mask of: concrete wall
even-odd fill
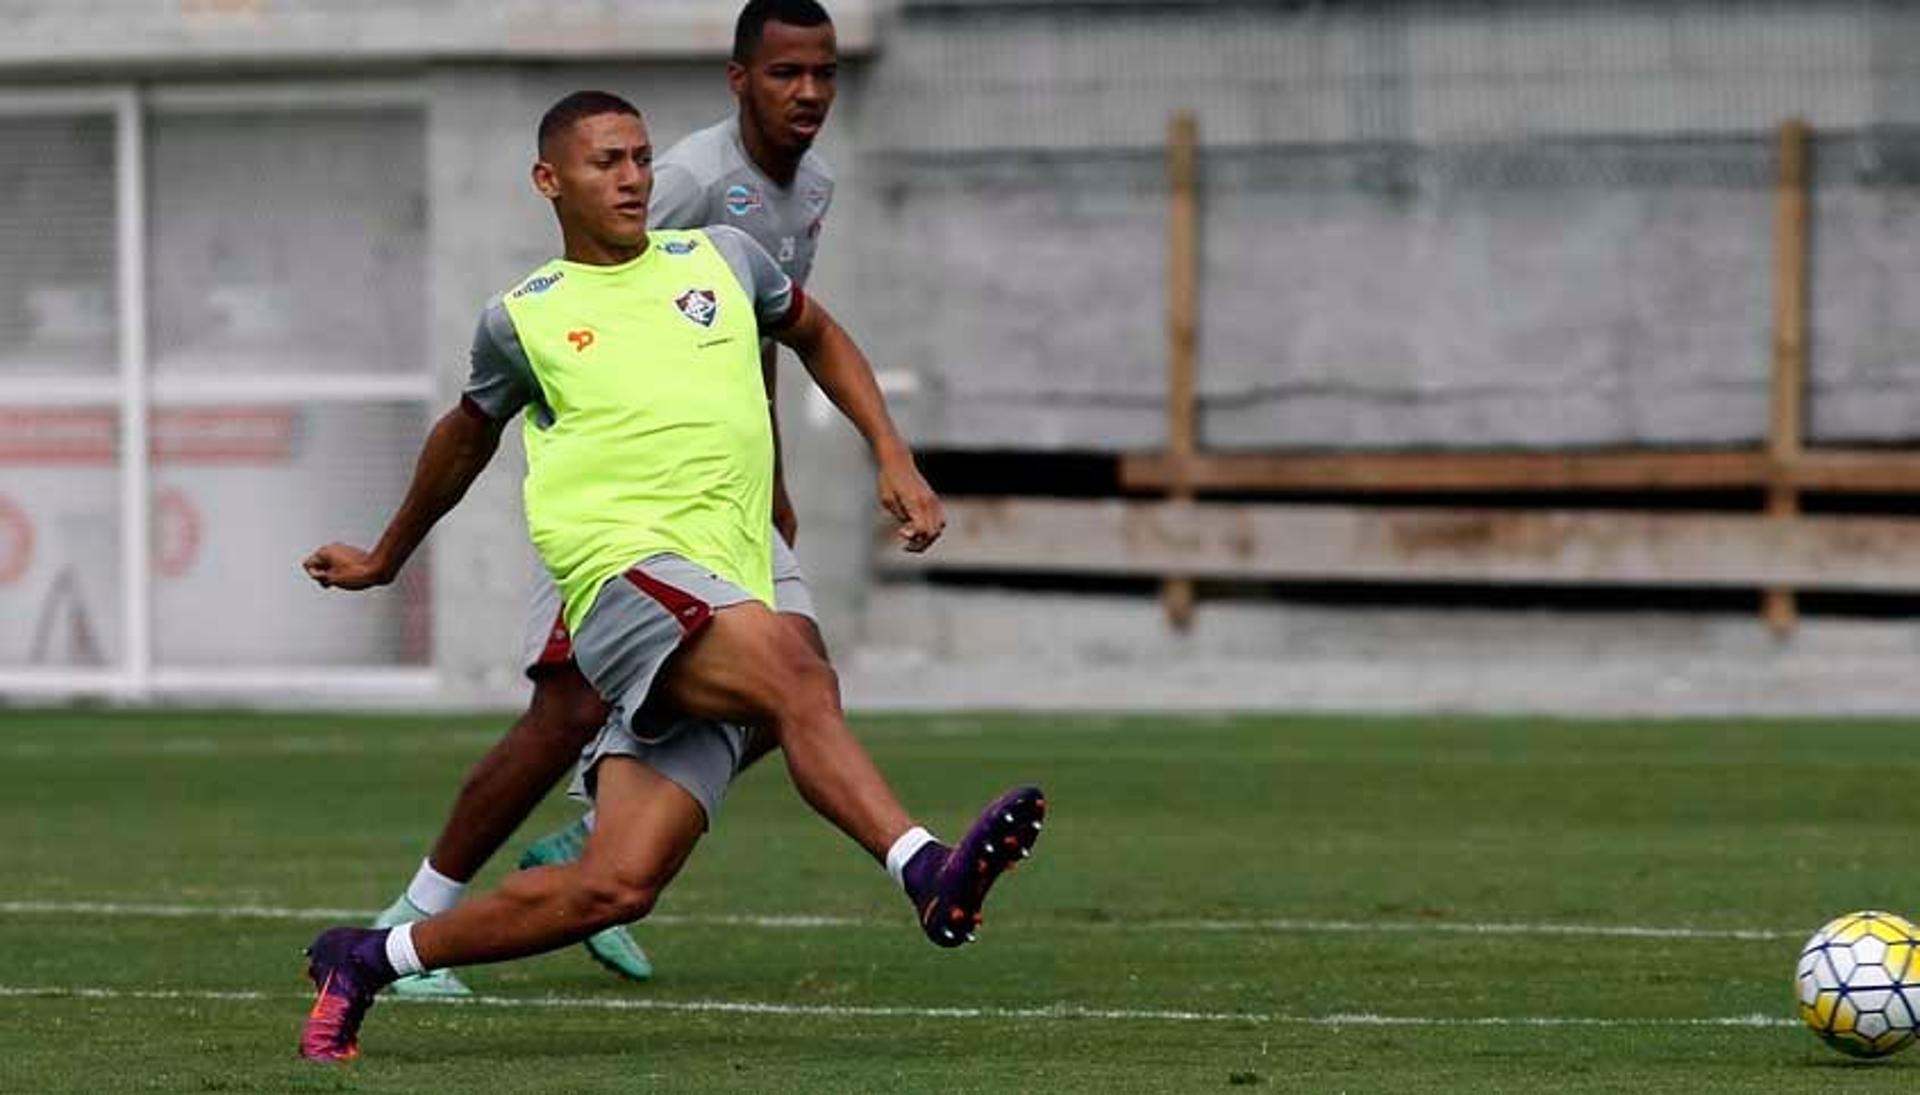
[[[1565,445],[1750,441],[1764,431],[1771,279],[1770,127],[1797,113],[1823,133],[1816,231],[1812,436],[1822,440],[1910,441],[1920,404],[1920,358],[1905,290],[1920,272],[1920,141],[1920,17],[1891,2],[1165,4],[840,0],[834,5],[849,54],[841,101],[822,147],[842,179],[812,288],[868,346],[923,446],[1118,451],[1159,445],[1162,428],[1165,188],[1159,146],[1172,110],[1197,111],[1205,148],[1201,387],[1204,443],[1217,448]],[[699,0],[399,0],[0,0],[0,81],[19,91],[133,80],[157,88],[296,78],[348,91],[366,77],[419,89],[426,111],[427,285],[422,341],[448,403],[464,379],[466,347],[480,302],[554,250],[551,218],[525,181],[534,121],[552,98],[580,86],[607,86],[640,103],[662,144],[729,111],[719,60],[733,6]],[[1086,612],[1088,601],[868,588],[869,472],[858,444],[790,369],[781,407],[807,562],[837,650],[885,648],[877,678],[922,659],[985,658],[1007,636],[1054,636],[1050,620]],[[456,701],[512,696],[529,558],[519,513],[517,440],[435,538],[433,660]],[[1260,661],[1303,649],[1419,652],[1373,639],[1342,612],[1234,615],[1228,648],[1169,640],[1146,596],[1098,603],[1094,639],[1051,644],[1127,667]],[[1489,658],[1538,647],[1537,628],[1487,626],[1475,651]],[[1584,630],[1579,620],[1554,628],[1574,664],[1632,626]],[[1741,622],[1726,649],[1738,659],[1753,637]]]
[[[943,447],[1129,450],[1163,440],[1165,188],[1160,146],[1172,110],[1195,109],[1204,141],[1200,381],[1203,443],[1217,448],[1568,445],[1753,441],[1765,431],[1772,288],[1772,127],[1797,114],[1823,132],[1880,136],[1820,145],[1812,436],[1823,441],[1909,438],[1920,366],[1895,287],[1911,283],[1916,212],[1912,141],[1883,127],[1913,122],[1914,19],[1888,4],[1210,5],[1116,10],[908,3],[874,66],[875,99],[897,105],[870,133],[886,228],[873,342],[920,373],[920,436]]]
[[[526,59],[695,56],[723,55],[730,43],[735,6],[699,0],[0,0],[0,67],[16,70],[95,72],[110,67],[186,68],[260,64],[419,63],[423,60],[490,58]],[[846,0],[836,6],[837,22],[848,49],[865,50],[873,38],[873,5],[867,0]]]
[[[874,98],[897,108],[869,132],[888,281],[871,286],[873,344],[918,373],[913,420],[921,442],[962,449],[1130,450],[1164,443],[1166,190],[1162,144],[1170,112],[1195,110],[1202,134],[1201,444],[1217,449],[1453,447],[1740,443],[1760,440],[1768,424],[1775,124],[1796,115],[1814,124],[1817,141],[1809,436],[1818,441],[1911,442],[1919,431],[1920,359],[1907,300],[1920,228],[1916,14],[1894,3],[1192,5],[1146,8],[907,2],[873,66]],[[1748,610],[1577,613],[1329,607],[1204,595],[1192,633],[1171,632],[1153,595],[1042,593],[901,585],[876,590],[863,620],[867,642],[845,674],[852,702],[875,706],[968,705],[1728,711],[1911,710],[1920,695],[1898,684],[1911,630],[1898,622],[1815,623],[1780,645]]]
[[[1211,710],[1474,712],[1633,715],[1911,716],[1920,706],[1920,686],[1911,670],[1920,642],[1913,628],[1881,620],[1808,619],[1789,644],[1777,641],[1752,613],[1689,611],[1586,613],[1540,610],[1489,612],[1394,606],[1333,606],[1201,598],[1190,632],[1168,630],[1156,598],[1105,594],[933,590],[897,586],[877,593],[873,602],[874,642],[839,661],[849,705],[870,709]]]

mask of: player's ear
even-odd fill
[[[730,91],[736,98],[744,95],[748,73],[746,68],[738,62],[730,60],[727,65],[727,79]]]
[[[557,199],[560,195],[560,189],[556,172],[551,164],[543,160],[534,162],[531,171],[531,179],[536,190],[544,197],[550,200]]]

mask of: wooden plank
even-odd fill
[[[1197,418],[1195,389],[1198,275],[1197,121],[1191,112],[1182,112],[1173,117],[1169,126],[1168,163],[1170,193],[1168,235],[1168,335],[1169,367],[1167,437],[1172,472],[1167,485],[1169,498],[1176,503],[1190,502],[1193,496],[1188,469],[1196,451]],[[1174,570],[1161,587],[1168,622],[1182,631],[1191,626],[1195,593],[1192,579]]]
[[[882,568],[895,572],[935,570],[1154,576],[1176,570],[1199,578],[1447,583],[1759,588],[1768,586],[1879,592],[1920,590],[1920,519],[1810,516],[1781,520],[1758,514],[1685,514],[1618,511],[1336,506],[959,498],[947,500],[948,530],[933,551],[920,556],[882,550]]]
[[[1793,119],[1782,124],[1779,131],[1779,171],[1776,191],[1775,316],[1771,411],[1768,452],[1775,462],[1776,473],[1768,489],[1767,514],[1777,520],[1791,520],[1800,510],[1797,487],[1788,473],[1803,449],[1808,253],[1808,204],[1807,127],[1803,120]],[[1788,635],[1798,622],[1797,606],[1792,591],[1782,586],[1766,590],[1763,612],[1770,627],[1778,635]]]
[[[1466,452],[1311,454],[1207,454],[1193,460],[1189,479],[1195,491],[1351,491],[1412,492],[1435,491],[1540,492],[1586,489],[1671,490],[1758,488],[1768,482],[1769,461],[1762,452],[1625,452],[1583,453],[1521,452],[1479,453]],[[1171,462],[1155,453],[1123,457],[1121,464],[1121,484],[1128,490],[1160,489],[1173,474]]]
[[[1920,493],[1920,452],[1861,450],[1837,450],[1805,450],[1793,461],[1787,474],[1791,482],[1804,491],[1810,490],[1845,493],[1876,493],[1897,494]]]
[[[1807,449],[1784,468],[1765,452],[1723,450],[1555,452],[1321,453],[1212,453],[1196,456],[1189,464],[1189,484],[1196,493],[1289,491],[1550,493],[1586,490],[1665,491],[1764,489],[1783,479],[1804,490],[1846,493],[1920,493],[1920,451]],[[1123,490],[1158,493],[1168,487],[1174,473],[1172,461],[1162,454],[1124,455],[1119,464]]]

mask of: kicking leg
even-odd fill
[[[760,726],[770,731],[783,752],[794,784],[808,804],[880,860],[911,824],[906,811],[843,719],[837,680],[830,665],[804,641],[785,618],[752,601],[720,608],[698,634],[688,639],[663,670],[656,687],[670,706],[694,716]]]
[[[759,726],[770,732],[784,755],[793,782],[807,803],[880,860],[913,901],[925,933],[937,946],[956,947],[972,940],[988,890],[1007,868],[1030,853],[1044,820],[1045,800],[1038,788],[1019,788],[987,807],[957,847],[947,848],[910,820],[907,812],[844,720],[833,670],[804,629],[753,601],[725,607],[667,663],[660,682],[669,703],[690,714]]]

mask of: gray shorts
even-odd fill
[[[564,605],[559,589],[544,567],[535,562],[532,596],[523,639],[522,667],[529,678],[535,677],[547,669],[563,665],[574,660],[573,644],[564,622]],[[797,614],[818,622],[813,600],[798,558],[777,531],[772,535],[775,606],[778,612]]]
[[[759,730],[734,724],[688,718],[658,729],[658,736],[643,737],[617,715],[609,719],[593,742],[585,749],[568,794],[581,801],[593,803],[598,763],[610,756],[630,756],[661,774],[691,795],[702,808],[707,826],[711,825],[731,784],[744,768]]]
[[[608,756],[628,756],[642,761],[684,789],[699,802],[710,826],[727,789],[745,764],[756,730],[725,723],[683,717],[646,704],[659,672],[682,643],[705,627],[716,610],[754,599],[751,594],[700,565],[670,553],[650,557],[608,582],[602,589],[573,640],[573,654],[584,676],[613,708],[606,725],[584,751],[572,794],[591,800],[596,766]]]

